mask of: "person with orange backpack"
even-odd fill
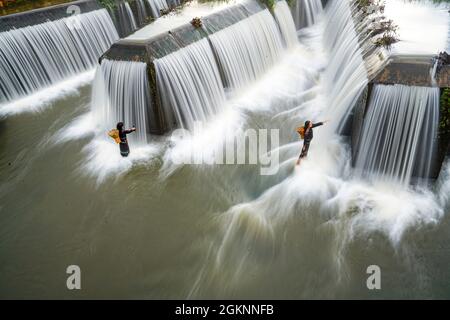
[[[328,121],[319,122],[314,124],[310,121],[309,120],[305,122],[304,126],[297,128],[297,132],[298,132],[300,136],[304,141],[300,156],[299,157],[296,164],[299,165],[302,159],[307,156],[310,144],[313,138],[313,128],[323,125],[329,121],[327,120]]]
[[[130,151],[127,138],[126,135],[136,131],[136,128],[134,127],[128,130],[124,130],[123,128],[124,126],[123,122],[118,122],[116,128],[118,129],[114,129],[110,131],[109,131],[108,135],[112,138],[119,144],[122,157],[126,157],[129,155]]]

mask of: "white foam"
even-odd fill
[[[81,164],[79,169],[81,174],[87,175],[95,178],[98,186],[109,178],[117,178],[129,171],[136,165],[150,162],[155,157],[160,153],[159,147],[153,144],[142,146],[130,144],[130,153],[128,157],[123,157],[120,155],[119,146],[110,138],[104,133],[105,137],[98,135],[83,148],[83,153],[85,154],[86,158]]]
[[[91,112],[82,115],[78,117],[61,129],[55,134],[53,138],[53,142],[57,144],[62,143],[68,142],[68,141],[81,139],[93,135],[95,132],[96,125]]]
[[[29,112],[39,112],[50,106],[54,101],[69,96],[79,94],[79,88],[92,82],[96,70],[90,70],[85,72],[54,85],[34,93],[21,99],[9,102],[0,106],[0,117],[5,116],[9,116]]]
[[[399,27],[398,32],[401,41],[397,43],[393,46],[393,53],[398,54],[435,54],[446,49],[447,41],[449,16],[448,9],[443,6],[436,5],[430,1],[425,1],[421,2],[417,1],[412,2],[400,0],[387,0],[385,10],[385,15],[394,21]]]

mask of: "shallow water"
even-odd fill
[[[227,110],[217,116],[200,134],[182,142],[167,137],[157,138],[147,146],[132,146],[130,158],[122,160],[115,145],[97,126],[90,114],[91,85],[84,85],[76,92],[59,98],[40,111],[10,115],[0,123],[0,297],[5,298],[385,298],[450,298],[450,224],[449,218],[450,165],[446,162],[444,174],[432,189],[412,189],[390,182],[368,182],[355,179],[350,165],[348,140],[318,128],[307,160],[298,168],[293,167],[301,145],[296,136],[295,126],[308,118],[320,120],[327,109],[321,76],[327,63],[317,39],[321,32],[320,25],[303,34],[303,42],[310,46],[293,48],[262,78],[228,102]],[[211,153],[222,146],[226,133],[240,134],[238,130],[248,128],[280,128],[280,168],[274,176],[261,176],[259,165],[177,165],[172,162],[174,155],[188,157],[199,152]],[[66,287],[66,266],[78,264],[82,271],[82,290],[69,292]],[[366,288],[367,267],[374,264],[380,266],[382,274],[382,291],[371,291]]]

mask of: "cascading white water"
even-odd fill
[[[288,5],[286,1],[277,2],[274,8],[274,15],[278,24],[285,43],[288,48],[295,46],[298,42],[295,23],[294,23],[291,12]]]
[[[156,18],[161,16],[161,10],[167,10],[169,7],[167,2],[165,1],[167,0],[147,0],[152,12],[152,16]]]
[[[222,190],[232,190],[236,185],[240,194],[224,201],[229,210],[216,216],[220,228],[215,229],[210,238],[199,240],[210,248],[200,271],[192,290],[194,299],[211,283],[215,293],[220,288],[225,288],[225,294],[238,291],[248,277],[248,271],[267,279],[267,266],[283,258],[290,259],[291,251],[284,252],[287,237],[295,243],[303,243],[301,258],[308,252],[315,258],[315,252],[310,250],[310,241],[297,241],[290,233],[299,234],[298,228],[304,226],[304,230],[311,239],[317,238],[317,230],[323,232],[323,236],[331,241],[324,252],[328,266],[332,266],[330,274],[347,274],[346,259],[350,254],[347,249],[367,243],[368,237],[377,243],[383,233],[395,244],[399,243],[405,230],[413,224],[435,222],[440,213],[432,196],[411,192],[406,188],[385,188],[350,179],[349,155],[346,144],[337,142],[337,135],[330,135],[325,143],[314,142],[308,160],[292,171],[300,146],[292,139],[296,121],[316,116],[324,108],[344,110],[351,107],[351,98],[336,100],[336,104],[317,101],[306,106],[302,94],[314,96],[319,93],[322,67],[315,59],[321,54],[320,47],[316,42],[315,51],[292,50],[292,56],[282,60],[273,73],[248,91],[237,106],[242,106],[248,116],[247,126],[257,125],[279,128],[284,135],[282,148],[287,151],[283,173],[278,173],[269,184],[250,168],[243,169],[236,166],[228,166],[227,171],[217,168],[208,169],[207,179],[213,177],[221,182],[217,194],[225,194]],[[335,79],[341,90],[351,90],[353,85],[361,88],[366,82],[350,77],[347,85],[340,77],[339,71],[351,76],[351,71],[364,67],[363,51],[358,51],[356,32],[350,33],[346,27],[338,24],[339,28],[326,27],[326,32],[333,32],[326,38],[331,59],[327,74]],[[173,87],[174,99],[190,99],[191,90],[204,90],[202,86],[193,85],[191,80],[204,85],[200,73],[184,75],[185,70],[193,70],[194,66],[185,66],[186,61],[192,64],[194,57],[174,58],[181,50],[170,57],[183,65],[180,69],[173,60],[173,77],[167,79]],[[130,159],[111,161],[104,156],[98,156],[90,170],[100,177],[109,163],[128,164]],[[164,166],[170,166],[168,154],[174,149],[191,143],[185,141],[175,142],[163,154]],[[220,140],[217,135],[210,134],[218,128],[214,125],[212,131],[204,130],[201,136],[211,135],[213,139],[208,139],[208,146]],[[289,110],[289,121],[282,121],[280,117],[273,117],[281,110]],[[193,171],[196,176],[200,176],[206,165],[199,168],[184,168]],[[331,91],[329,86],[324,93],[334,94],[329,101],[333,101],[339,91]],[[174,180],[184,182],[185,174],[173,175]],[[305,76],[308,67],[317,68],[312,76]],[[330,12],[330,19],[341,20],[336,16],[342,12]],[[117,150],[109,140],[110,149],[119,157]],[[341,92],[355,98],[359,90],[351,93]],[[352,29],[352,19],[348,19],[341,24],[349,24]],[[179,77],[186,77],[189,81],[173,80]],[[97,149],[94,138],[91,151]],[[333,52],[342,53],[335,59]],[[318,133],[322,132],[327,127],[320,127]],[[114,169],[114,175],[123,170]],[[99,154],[105,152],[98,146]],[[348,60],[345,53],[352,53]],[[198,179],[198,186],[205,180]],[[257,113],[248,112],[251,107]],[[340,121],[333,118],[331,124]],[[306,274],[307,284],[311,277]],[[308,180],[308,188],[303,187]],[[182,69],[182,75],[177,74]]]
[[[275,63],[280,56],[283,48],[282,39],[274,19],[268,10],[264,10],[245,19],[210,36],[211,43],[217,55],[226,79],[226,86],[234,90],[242,88],[258,78],[271,66]]]
[[[147,74],[147,64],[139,62],[115,61],[103,59],[101,65],[97,69],[92,92],[92,108],[94,117],[103,129],[106,131],[115,127],[118,122],[124,122],[126,127],[136,126],[137,130],[134,134],[130,136],[130,140],[143,143],[147,142],[147,134],[150,120],[147,111],[151,106],[149,104],[150,99],[149,84]]]
[[[333,0],[329,2],[325,10],[326,19],[323,40],[323,46],[329,57],[330,61],[326,69],[324,76],[324,85],[325,91],[328,101],[327,115],[332,121],[329,127],[335,131],[340,129],[359,96],[362,92],[368,83],[368,75],[363,56],[363,50],[361,47],[370,45],[370,41],[360,42],[353,19],[350,1]]]
[[[283,49],[282,38],[274,19],[267,9],[209,36],[211,44],[217,55],[216,60],[209,42],[205,39],[181,49],[160,59],[155,60],[156,78],[166,116],[171,124],[175,122],[182,127],[191,129],[195,121],[205,121],[212,115],[217,113],[226,100],[225,87],[235,90],[241,88],[260,77],[280,56]],[[294,45],[295,30],[290,23],[285,21],[281,29],[289,45]],[[286,15],[286,3],[282,2],[278,11],[278,17],[285,20],[290,17]],[[222,82],[217,59],[219,64],[223,71],[226,84]]]
[[[319,16],[323,13],[323,9],[321,0],[295,0],[295,4],[293,5],[291,10],[294,22],[297,30],[301,28],[310,26],[314,24],[318,21]]]
[[[439,88],[413,87],[401,85],[375,85],[364,121],[356,161],[356,168],[365,173],[380,175],[396,179],[403,183],[408,184],[413,174],[419,177],[428,177],[435,148],[439,118]]]
[[[207,39],[203,39],[164,57],[154,61],[155,66],[157,83],[163,106],[167,117],[170,123],[176,120],[177,124],[183,128],[191,129],[195,121],[204,121],[211,115],[216,113],[225,100],[225,95],[224,88],[216,62],[212,51]],[[172,113],[175,119],[172,119]]]
[[[137,7],[136,5],[137,11],[137,18],[139,26],[140,26],[146,23],[149,16],[144,0],[138,0],[136,1]]]
[[[439,68],[439,59],[434,59],[434,60],[430,69],[430,74],[431,82],[433,86],[437,86],[437,80],[436,80],[438,68]]]
[[[386,1],[385,12],[386,17],[393,20],[398,27],[398,37],[400,41],[392,46],[392,54],[407,54],[434,55],[441,51],[445,50],[447,44],[449,25],[448,11],[450,7],[448,1],[434,1],[430,0],[416,1],[391,0]]]
[[[127,36],[128,35],[134,32],[137,28],[137,24],[129,3],[127,2],[121,2],[118,4],[117,11],[119,23],[119,28],[121,37]]]
[[[0,103],[14,100],[84,71],[92,69],[95,65],[99,56],[115,41],[119,38],[113,23],[107,11],[103,9],[76,16],[76,18],[66,18],[41,24],[0,33],[0,94]]]
[[[131,24],[132,29],[135,30],[137,29],[137,24],[134,15],[132,11],[129,3],[128,2],[124,2],[125,9],[128,16],[129,20]]]

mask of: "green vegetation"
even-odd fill
[[[439,131],[439,135],[442,137],[450,138],[450,88],[446,88],[442,90],[442,92],[440,100],[440,116]]]
[[[230,1],[228,0],[198,0],[199,3],[204,3],[219,2],[223,2],[227,3]],[[193,0],[188,0],[191,1]]]
[[[37,0],[33,1],[25,0],[0,0],[0,16],[12,14],[19,13],[31,10],[50,6],[69,2],[73,0]]]
[[[369,30],[370,37],[374,39],[374,44],[378,47],[383,47],[389,50],[393,44],[399,41],[397,33],[398,27],[392,20],[388,19],[383,15],[385,7],[385,0],[357,0],[356,4],[358,8],[367,18],[371,19],[371,24]]]
[[[298,0],[286,0],[287,4],[288,2],[289,7],[293,8],[297,1]]]
[[[106,8],[115,8],[117,6],[117,2],[114,0],[97,0],[97,2],[101,5]]]
[[[272,10],[275,6],[276,2],[276,0],[261,0],[262,2],[263,3],[270,9]]]

